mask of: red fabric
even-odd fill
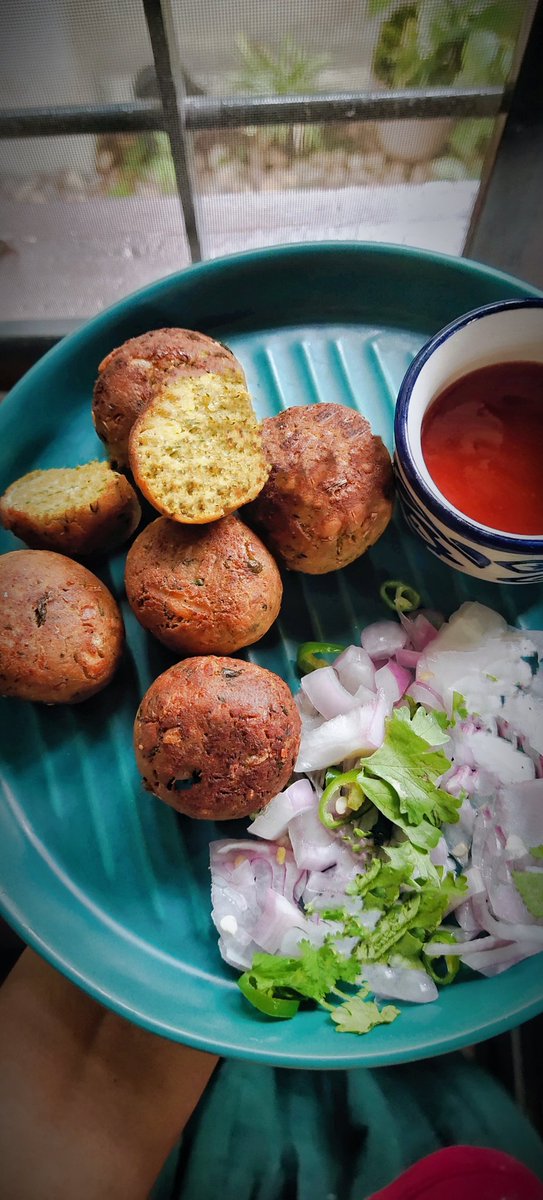
[[[370,1200],[543,1200],[543,1185],[532,1172],[512,1157],[500,1151],[464,1146],[458,1146],[444,1149],[432,1154],[409,1169],[390,1185],[372,1196]]]

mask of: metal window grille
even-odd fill
[[[189,162],[188,135],[198,131],[262,126],[324,124],[331,122],[390,120],[444,117],[494,117],[510,114],[516,92],[514,88],[494,86],[461,88],[439,87],[418,89],[283,96],[222,97],[186,95],[172,67],[174,55],[161,0],[142,0],[153,56],[159,95],[159,103],[141,100],[120,103],[11,109],[0,112],[0,138],[27,138],[39,136],[164,131],[169,139],[182,218],[192,261],[200,260],[202,253]],[[543,23],[541,2],[531,30],[531,46],[540,42]],[[476,242],[476,227],[472,220],[464,253]],[[477,207],[477,225],[481,225],[483,201]],[[527,6],[526,19],[528,24],[533,14]],[[519,47],[526,39],[520,36]]]

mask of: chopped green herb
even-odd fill
[[[339,982],[353,983],[360,969],[356,960],[343,958],[329,944],[316,948],[307,942],[302,942],[300,959],[260,953],[255,954],[252,966],[238,981],[245,995],[254,1003],[253,995],[247,995],[246,985],[259,993],[274,996],[285,991],[298,994],[298,1001],[301,997],[322,1003]]]
[[[392,1005],[386,1005],[379,1009],[375,1001],[364,998],[367,993],[363,990],[354,997],[335,1008],[331,1015],[339,1032],[362,1034],[369,1032],[378,1025],[391,1023],[400,1014],[400,1010]]]
[[[458,691],[453,691],[452,712],[453,722],[467,719],[468,715],[468,711],[464,697]]]
[[[382,746],[364,761],[359,784],[376,806],[384,810],[376,798],[368,789],[368,776],[385,783],[392,788],[399,804],[400,812],[410,826],[419,826],[424,819],[435,825],[444,821],[450,823],[458,820],[459,801],[437,786],[437,780],[450,768],[450,762],[442,750],[437,749],[415,730],[416,715],[410,719],[407,708],[394,712],[387,722],[385,737]]]
[[[530,871],[513,870],[511,874],[516,887],[528,911],[537,919],[543,919],[543,872],[534,870]]]

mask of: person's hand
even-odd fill
[[[103,1008],[29,950],[25,951],[0,991],[0,1157],[3,1195],[10,1200],[111,1200],[145,1200],[165,1160],[203,1092],[216,1063],[217,1058],[152,1035]]]

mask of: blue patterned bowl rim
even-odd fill
[[[543,536],[535,538],[495,531],[459,514],[427,487],[417,468],[412,455],[408,434],[408,417],[411,394],[421,370],[434,351],[454,334],[467,325],[492,314],[520,308],[543,308],[543,299],[525,299],[497,301],[470,311],[457,318],[433,336],[420,350],[407,370],[399,390],[395,414],[395,444],[396,454],[404,474],[415,493],[419,495],[430,512],[448,526],[472,541],[500,550],[534,553],[539,555],[543,553]]]

